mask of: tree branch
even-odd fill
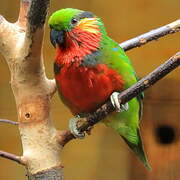
[[[6,123],[14,125],[18,125],[20,123],[6,119],[0,119],[0,123]]]
[[[0,156],[7,159],[14,161],[22,165],[25,165],[26,164],[22,157],[21,156],[17,156],[13,154],[3,151],[0,151]]]
[[[26,28],[27,20],[27,15],[28,11],[31,1],[32,0],[21,0],[20,5],[19,15],[18,19],[16,23],[17,25],[23,28]]]
[[[28,18],[29,30],[31,30],[27,33],[31,33],[33,34],[38,28],[42,29],[45,23],[46,17],[47,14],[50,1],[51,0],[31,0],[31,4],[30,8],[28,12]]]
[[[163,64],[161,65],[156,69],[145,77],[129,88],[120,93],[118,97],[121,104],[124,104],[154,84],[159,80],[175,69],[180,65],[180,52],[177,53],[177,54],[172,57]],[[115,109],[112,104],[111,101],[108,101],[98,109],[94,113],[88,114],[86,118],[80,119],[79,123],[78,124],[78,130],[81,132],[86,131],[89,127],[94,125],[103,119],[107,116],[112,112],[116,110]],[[75,138],[72,134],[65,132],[67,133],[67,135],[64,139],[64,145],[70,140]]]
[[[180,31],[180,19],[169,24],[153,30],[151,31],[136,37],[119,44],[124,50],[125,51],[132,49],[136,47],[139,47],[151,41],[156,40],[166,35],[174,33]]]

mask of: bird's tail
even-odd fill
[[[130,148],[137,156],[142,163],[143,161],[144,166],[149,170],[153,170],[152,169],[148,161],[146,154],[145,154],[141,138],[140,133],[138,128],[137,133],[137,135],[139,140],[138,144],[135,144],[129,141],[124,137],[122,135],[122,137],[126,143],[127,143]]]

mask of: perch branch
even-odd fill
[[[163,64],[161,65],[152,72],[145,77],[129,88],[120,93],[118,97],[120,103],[123,104],[124,104],[154,84],[159,80],[165,76],[176,68],[180,65],[180,52],[179,52],[173,56]],[[92,126],[100,121],[110,114],[111,112],[115,111],[115,109],[112,104],[111,101],[108,101],[108,102],[101,106],[96,112],[89,114],[88,114],[86,118],[82,119],[78,125],[78,130],[82,132],[87,130],[89,128],[88,127]],[[67,136],[63,139],[64,141],[64,145],[70,140],[76,138],[71,134],[70,133],[68,134],[67,132]]]
[[[119,44],[125,51],[132,49],[136,47],[139,47],[151,41],[156,40],[166,35],[174,33],[180,31],[180,19],[169,24],[153,30],[141,35],[131,39]]]
[[[0,123],[6,123],[14,125],[18,125],[20,123],[6,119],[0,119]]]
[[[23,161],[22,157],[18,156],[15,155],[4,151],[0,151],[0,156],[7,159],[14,161],[22,165],[25,165],[25,161]]]

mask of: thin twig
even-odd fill
[[[7,159],[14,161],[22,165],[25,165],[25,161],[22,160],[24,159],[20,156],[17,156],[13,154],[3,151],[0,151],[0,156]]]
[[[0,119],[0,123],[6,123],[14,125],[18,125],[20,123],[17,122],[5,119]]]
[[[180,52],[177,53],[177,54],[172,57],[163,64],[161,65],[152,72],[145,77],[129,88],[120,93],[118,97],[121,104],[124,104],[154,84],[159,80],[175,69],[180,65]],[[87,130],[89,128],[88,127],[92,126],[97,123],[103,119],[109,114],[114,111],[115,111],[115,109],[112,104],[111,101],[109,101],[106,103],[100,108],[93,113],[87,115],[87,118],[82,120],[79,125],[78,130],[82,132]],[[67,132],[67,136],[64,140],[64,145],[70,140],[75,138],[72,134],[68,134]]]
[[[136,37],[119,44],[125,51],[132,49],[136,47],[139,47],[151,41],[156,40],[166,35],[174,33],[180,31],[180,19],[169,24],[153,30],[151,31]]]

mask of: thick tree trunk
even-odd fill
[[[23,153],[21,160],[27,169],[29,179],[50,179],[63,180],[63,173],[60,159],[60,155],[62,147],[57,138],[57,131],[53,125],[50,115],[50,101],[52,96],[56,89],[55,86],[55,82],[46,78],[43,62],[42,48],[44,25],[49,4],[49,0],[22,0],[20,9],[19,18],[16,23],[8,23],[1,15],[0,20],[0,51],[7,61],[11,74],[11,85],[14,95],[16,101],[19,125],[19,129],[21,137],[23,149]]]

